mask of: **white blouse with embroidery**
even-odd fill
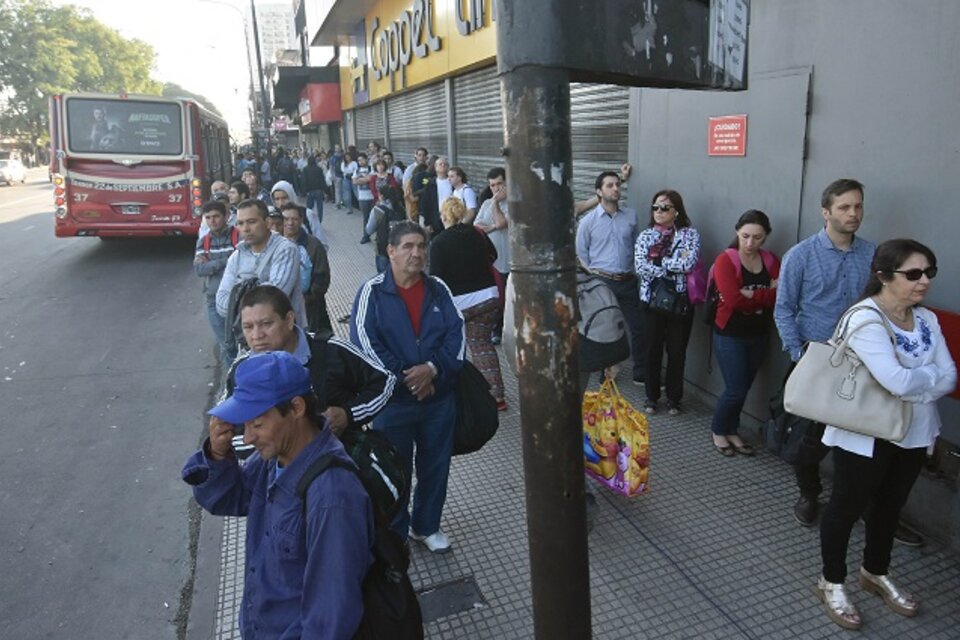
[[[940,431],[941,422],[936,403],[939,398],[953,391],[957,383],[957,371],[935,315],[928,309],[918,306],[911,309],[914,319],[914,330],[907,331],[890,323],[896,337],[895,349],[884,327],[875,323],[856,332],[848,343],[878,382],[892,393],[913,403],[913,418],[904,440],[893,443],[903,448],[931,448]],[[822,441],[826,446],[836,446],[853,453],[873,458],[874,438],[827,425]],[[864,310],[855,312],[850,319],[851,329],[876,318],[876,313]],[[874,301],[868,298],[856,304],[868,305],[881,311]]]

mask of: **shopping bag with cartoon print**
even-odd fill
[[[585,466],[586,473],[612,490],[627,496],[636,495],[646,490],[649,476],[649,432],[646,416],[636,410],[622,395],[613,380],[607,378],[598,390],[585,393],[582,407]]]

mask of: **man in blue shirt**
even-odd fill
[[[864,187],[855,179],[839,179],[828,185],[822,194],[821,203],[824,228],[787,251],[783,258],[778,285],[774,317],[784,349],[795,363],[799,359],[807,341],[825,341],[831,337],[842,313],[862,296],[869,274],[876,245],[855,235],[863,219]],[[795,519],[803,526],[813,526],[818,512],[818,498],[822,490],[818,466],[829,450],[820,442],[825,425],[816,424],[805,435],[795,470],[800,496],[794,508]]]
[[[306,638],[340,639],[352,637],[363,617],[362,583],[371,565],[375,531],[370,498],[353,471],[332,466],[310,483],[304,501],[297,496],[297,483],[314,462],[328,453],[349,466],[355,466],[318,412],[319,402],[312,390],[309,372],[293,354],[282,351],[251,356],[236,368],[236,386],[232,395],[210,411],[209,436],[202,448],[188,459],[181,473],[200,505],[214,515],[246,516],[246,567],[240,625],[243,638],[295,639]],[[258,450],[241,468],[230,445],[238,424],[243,426],[244,441]]]
[[[587,270],[603,279],[604,283],[613,291],[630,329],[630,342],[633,359],[633,382],[643,385],[645,378],[645,351],[638,285],[634,269],[634,246],[639,232],[636,212],[632,209],[619,206],[621,179],[616,172],[606,171],[599,175],[595,183],[595,190],[600,203],[580,220],[576,237],[576,251],[578,260]]]

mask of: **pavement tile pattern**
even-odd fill
[[[791,516],[796,493],[792,470],[779,459],[760,449],[756,457],[723,458],[713,450],[709,433],[710,406],[689,393],[680,416],[668,416],[663,411],[651,417],[651,471],[649,491],[629,499],[594,485],[598,501],[596,522],[589,539],[593,638],[615,640],[631,638],[701,639],[836,638],[845,632],[828,620],[812,589],[820,570],[818,530],[800,527]],[[480,453],[454,459],[442,526],[453,542],[452,552],[436,556],[414,543],[411,579],[418,590],[463,577],[473,577],[487,604],[426,624],[426,637],[433,639],[517,639],[533,637],[517,382],[501,353],[509,410],[502,415],[499,433]],[[960,637],[960,561],[932,539],[921,550],[894,546],[891,574],[922,601],[919,616],[908,620],[888,610],[880,599],[865,593],[854,582],[863,545],[863,527],[858,525],[851,537],[848,588],[864,619],[862,638],[947,639]],[[359,214],[348,215],[327,204],[323,224],[331,240],[330,260],[334,280],[326,300],[338,335],[347,336],[347,325],[335,323],[337,317],[348,314],[359,285],[374,274],[373,244],[359,245]],[[240,638],[236,620],[243,583],[243,519],[229,518],[223,527],[217,640]],[[642,388],[630,384],[628,367],[618,379],[621,391],[637,407],[642,407]],[[828,481],[822,499],[829,495]]]

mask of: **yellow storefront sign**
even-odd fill
[[[365,52],[347,47],[341,49],[341,94],[343,109],[350,109],[358,102],[357,97],[368,91],[367,101],[375,101],[398,92],[434,81],[496,59],[496,37],[493,5],[495,0],[381,0],[367,15],[365,21]]]

